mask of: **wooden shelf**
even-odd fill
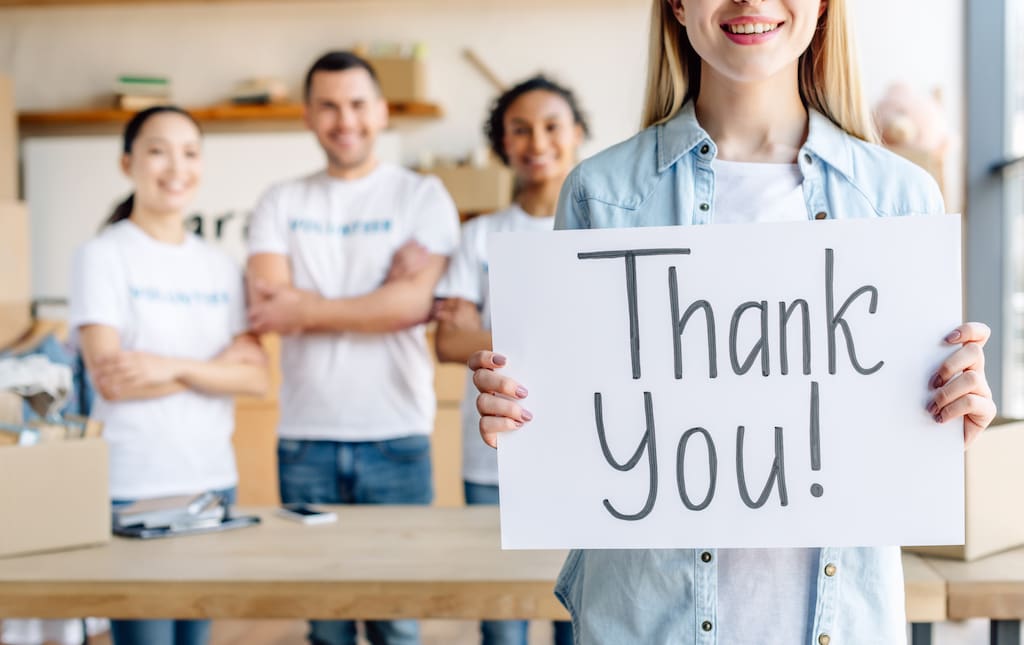
[[[265,105],[240,105],[226,104],[187,109],[201,124],[216,123],[261,121],[268,122],[288,122],[301,120],[303,105],[296,103]],[[58,111],[28,111],[19,113],[19,126],[29,129],[51,127],[68,127],[104,124],[123,124],[135,113],[128,110],[96,108]],[[389,105],[391,117],[438,118],[442,116],[442,109],[435,103],[393,103]]]

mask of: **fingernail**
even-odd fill
[[[528,392],[526,388],[522,386],[518,386],[515,391],[515,395],[519,398],[525,398],[528,396]]]
[[[961,338],[961,334],[959,330],[954,330],[946,336],[945,340],[949,343],[955,343]]]
[[[942,419],[941,414],[934,414],[933,416],[933,420],[938,423],[942,423]]]
[[[516,421],[514,425],[515,425],[516,428],[521,428],[523,425],[523,423],[519,421]]]
[[[533,417],[532,413],[525,409],[524,408],[521,412],[521,417],[524,421],[528,422],[532,420],[534,418]]]
[[[492,360],[495,365],[501,366],[506,365],[507,359],[504,355],[498,354],[492,354]]]
[[[938,408],[937,404],[933,401],[928,405],[927,409],[929,413],[929,414],[933,415],[933,417],[937,414],[938,410]]]
[[[930,382],[930,386],[934,389],[939,388],[943,383],[941,375],[937,372],[932,378]]]

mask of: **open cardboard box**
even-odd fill
[[[108,489],[108,449],[102,438],[87,438],[37,444],[33,446],[0,445],[0,500],[0,557],[98,544],[110,541],[110,503]],[[18,424],[22,422],[21,398],[11,392],[0,390],[0,422]]]
[[[1024,513],[1020,512],[1019,492],[1024,489],[1024,471],[1020,464],[1024,451],[1024,420],[997,419],[975,442],[965,453],[965,545],[908,547],[904,550],[923,554],[969,561],[1024,544]]]

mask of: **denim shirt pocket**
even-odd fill
[[[578,610],[580,603],[579,566],[584,554],[582,550],[577,549],[570,551],[557,579],[554,590],[555,595],[569,613],[573,624],[573,631],[574,635],[579,633],[578,626]]]

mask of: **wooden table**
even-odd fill
[[[981,617],[991,619],[990,644],[995,645],[1018,645],[1020,641],[1020,625],[1024,615],[1024,547],[970,562],[965,562],[928,558],[925,562],[947,582],[948,618],[955,620]]]
[[[549,551],[500,551],[496,507],[449,508],[360,506],[336,508],[338,522],[320,526],[305,526],[275,517],[270,509],[251,511],[263,517],[262,526],[225,533],[151,541],[116,539],[102,547],[0,560],[0,617],[30,616],[60,618],[92,615],[119,618],[307,618],[336,619],[438,618],[471,619],[565,619],[567,614],[551,592],[565,553]],[[946,588],[944,580],[918,556],[904,555],[908,619],[914,624],[915,643],[928,643],[929,623],[946,619]]]
[[[310,527],[275,517],[270,509],[250,511],[263,517],[262,525],[230,532],[159,540],[115,539],[107,546],[0,560],[0,617],[29,616],[52,618],[93,615],[117,618],[305,618],[338,619],[439,618],[492,619],[533,618],[564,619],[567,615],[551,591],[565,554],[561,552],[500,551],[497,508],[449,508],[361,506],[336,508],[337,523]]]

